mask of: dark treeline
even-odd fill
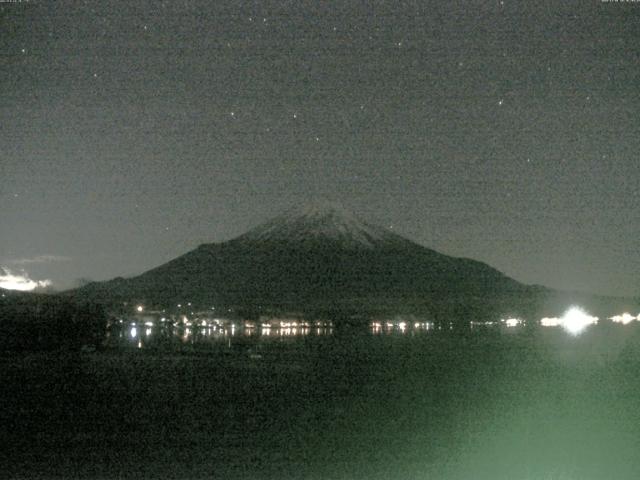
[[[75,301],[71,299],[50,295],[26,294],[10,294],[0,299],[0,351],[10,352],[21,351],[44,351],[61,349],[70,350],[77,350],[88,346],[98,348],[104,341],[106,330],[107,316],[103,308],[98,304]]]

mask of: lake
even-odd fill
[[[630,325],[594,324],[576,336],[560,328],[454,330],[381,328],[317,330],[261,333],[232,332],[172,332],[165,343],[153,344],[154,331],[123,329],[118,339],[128,343],[102,352],[39,354],[2,357],[0,420],[5,427],[0,451],[2,472],[9,478],[126,478],[459,479],[635,479],[640,468],[640,379],[640,329],[636,321]]]

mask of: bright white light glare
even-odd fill
[[[142,305],[140,305],[136,307],[137,312],[143,312],[144,308]]]
[[[576,307],[571,307],[565,314],[562,319],[562,325],[565,330],[574,335],[578,335],[589,325],[597,323],[598,319],[599,318],[590,316],[580,309]]]
[[[137,335],[137,329],[136,327],[132,327],[130,333],[132,338],[135,338]]]
[[[611,320],[616,323],[620,323],[624,325],[626,325],[635,320],[636,320],[636,317],[635,317],[630,314],[626,312],[621,315],[618,315],[611,317]]]
[[[540,320],[540,322],[541,326],[548,327],[556,327],[561,325],[563,321],[559,318],[555,317],[545,317]]]
[[[0,288],[11,290],[28,291],[35,290],[33,289],[47,287],[51,285],[51,280],[35,281],[30,279],[26,273],[21,274],[17,274],[5,268],[0,267]]]

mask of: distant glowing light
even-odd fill
[[[136,308],[137,312],[142,312],[144,311],[144,307],[142,305],[138,305]]]
[[[561,326],[563,321],[559,318],[555,317],[545,317],[540,320],[540,322],[541,326],[548,327],[554,327]]]
[[[598,323],[598,318],[589,315],[579,308],[577,307],[571,307],[562,318],[562,325],[565,330],[574,335],[579,335],[587,326]]]
[[[130,334],[132,338],[136,338],[137,334],[137,329],[136,327],[132,327],[130,331]]]
[[[22,275],[14,273],[6,268],[0,267],[0,288],[9,290],[28,291],[35,290],[33,289],[47,287],[51,285],[51,280],[36,281],[32,280],[24,273]]]
[[[501,321],[507,325],[505,326],[512,328],[512,327],[516,327],[522,324],[524,322],[520,319],[516,318],[507,318],[509,319],[504,319]]]
[[[633,321],[637,318],[626,312],[621,315],[618,315],[611,317],[611,320],[616,323],[620,323],[624,325],[626,325]],[[640,318],[640,315],[637,317]]]

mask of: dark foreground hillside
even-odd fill
[[[375,337],[366,334],[319,337],[268,345],[261,358],[250,359],[244,352],[213,350],[205,354],[152,354],[147,352],[51,353],[1,357],[0,422],[3,426],[0,449],[0,470],[5,478],[80,478],[85,479],[166,478],[424,479],[632,479],[640,469],[640,415],[637,407],[640,403],[640,332],[635,327],[598,326],[579,337],[570,337],[561,330],[508,335],[474,332],[462,334]]]

